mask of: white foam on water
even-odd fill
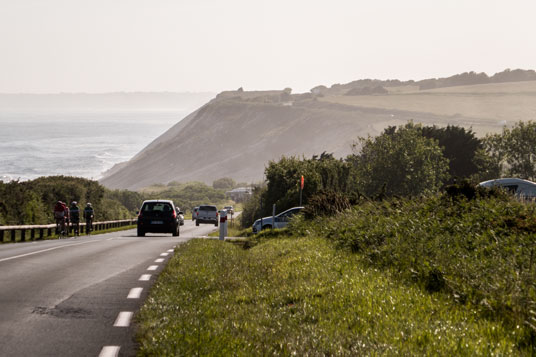
[[[106,111],[85,112],[73,111],[5,111],[0,110],[0,181],[21,180],[33,179],[41,176],[66,175],[97,179],[115,164],[128,160],[188,114],[187,112],[178,110],[161,110],[122,112]]]

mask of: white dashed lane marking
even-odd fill
[[[133,316],[133,312],[125,311],[121,311],[118,315],[114,323],[113,327],[129,327]],[[120,346],[104,346],[100,352],[99,357],[117,357],[119,354]],[[143,287],[135,287],[130,290],[127,299],[139,299],[143,290]],[[151,274],[142,274],[139,279],[139,281],[149,281],[151,278]],[[174,252],[174,249],[170,249],[165,252],[160,254],[161,257],[167,257],[170,253]],[[158,269],[158,265],[152,265],[147,268],[147,270],[154,271]],[[162,263],[165,259],[161,258],[155,259],[155,263]],[[176,246],[172,247],[175,248]]]
[[[143,288],[139,287],[135,287],[137,288],[132,288],[129,293],[127,297],[127,299],[136,299],[140,298],[141,294],[143,290]]]
[[[117,357],[119,354],[120,346],[104,346],[101,351],[99,355],[99,357]]]
[[[113,327],[128,327],[130,324],[133,314],[133,312],[129,312],[123,311],[124,312],[120,312],[114,323]]]

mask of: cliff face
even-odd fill
[[[128,162],[117,165],[105,174],[101,181],[106,187],[135,189],[158,183],[166,183],[174,180],[183,182],[196,180],[210,183],[214,180],[223,177],[231,177],[240,182],[254,182],[262,180],[264,168],[269,160],[277,159],[284,155],[302,155],[309,156],[327,151],[339,156],[344,156],[351,152],[351,145],[358,135],[374,134],[378,131],[370,126],[381,119],[385,120],[389,115],[385,113],[375,113],[337,104],[323,103],[310,99],[298,101],[287,101],[269,102],[273,96],[272,92],[263,99],[249,99],[247,95],[227,97],[221,96],[205,105],[185,118],[154,141]]]
[[[428,125],[457,125],[471,128],[481,136],[487,132],[500,131],[505,122],[502,117],[492,114],[503,108],[512,119],[513,111],[519,111],[520,94],[514,91],[520,84],[507,84],[513,88],[499,88],[501,93],[497,94],[497,84],[489,85],[458,87],[441,92],[433,91],[416,91],[409,87],[405,93],[399,88],[389,88],[390,94],[377,96],[327,96],[308,93],[293,95],[288,91],[252,92],[237,91],[221,93],[214,99],[185,118],[154,141],[128,162],[117,165],[105,174],[101,182],[109,188],[137,189],[157,183],[201,181],[209,184],[220,177],[230,177],[240,182],[257,182],[262,180],[265,166],[270,160],[277,160],[283,155],[303,155],[307,157],[324,152],[332,153],[337,157],[343,157],[352,152],[352,144],[359,136],[378,135],[387,126],[404,124],[410,120]],[[525,82],[522,92],[527,98],[522,106],[535,111],[532,99],[536,98],[536,82]],[[501,106],[491,114],[477,108],[488,108],[491,102]]]

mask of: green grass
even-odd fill
[[[246,229],[241,228],[238,224],[234,224],[232,227],[228,225],[228,233],[226,237],[246,237],[251,235],[252,234],[252,230],[250,228]],[[213,232],[208,235],[210,237],[219,237],[219,227],[217,227],[217,230]]]
[[[256,246],[247,250],[215,240],[193,240],[178,247],[175,254],[155,284],[145,304],[137,316],[139,327],[140,356],[205,355],[396,355],[508,355],[529,353],[517,347],[522,336],[521,329],[504,327],[501,322],[484,318],[468,305],[460,305],[443,294],[431,294],[416,285],[409,285],[387,270],[376,269],[361,255],[338,249],[325,238],[260,238]]]
[[[350,211],[332,218],[325,218],[314,221],[294,221],[292,228],[297,236],[315,235],[324,237],[334,242],[339,248],[358,254],[373,267],[395,271],[398,279],[416,284],[429,291],[439,291],[462,304],[470,305],[483,316],[492,319],[498,319],[511,329],[521,325],[527,334],[523,343],[536,346],[536,269],[536,206],[532,204],[523,204],[512,199],[502,198],[481,198],[470,201],[452,201],[443,195],[429,198],[396,200],[380,202],[364,202]]]

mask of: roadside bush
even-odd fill
[[[132,214],[135,214],[138,209],[139,209],[141,204],[143,200],[143,196],[137,192],[126,190],[106,190],[105,194],[105,198],[119,202],[125,208]]]
[[[536,287],[533,282],[536,278],[536,207],[532,204],[523,204],[505,196],[495,197],[475,196],[471,201],[462,196],[455,200],[440,195],[417,199],[392,199],[379,202],[363,201],[359,206],[330,218],[323,217],[317,220],[296,222],[292,227],[295,235],[323,236],[335,242],[340,247],[360,254],[373,266],[391,270],[408,281],[415,282],[431,292],[442,291],[461,303],[470,303],[486,316],[503,319],[510,326],[525,326],[527,330],[527,343],[532,343],[536,330],[526,326],[532,325],[532,311],[536,303]]]
[[[227,200],[223,191],[215,189],[212,187],[200,182],[188,182],[190,183],[179,184],[161,189],[157,189],[158,187],[153,185],[150,189],[145,191],[143,195],[143,199],[169,199],[174,201],[175,205],[179,206],[184,212],[191,211],[193,207],[205,204],[223,205]]]
[[[308,203],[303,210],[305,218],[310,219],[323,216],[332,216],[345,210],[351,207],[349,199],[342,193],[334,191],[322,191],[310,198]]]
[[[140,198],[139,194],[128,191],[110,191],[95,181],[79,177],[57,176],[50,176],[22,182],[14,181],[7,183],[0,183],[0,214],[3,218],[1,223],[6,225],[45,224],[54,222],[53,213],[53,206],[59,200],[69,203],[76,200],[79,204],[82,209],[87,202],[91,202],[95,210],[95,220],[114,220],[132,217],[132,207],[140,204],[135,202]]]
[[[247,228],[251,227],[256,219],[260,218],[262,214],[260,202],[262,196],[266,190],[266,187],[258,186],[254,187],[252,196],[243,204],[243,208],[241,216],[241,224],[242,228]]]
[[[376,195],[383,190],[387,196],[399,195],[404,196],[416,196],[436,192],[448,178],[448,159],[444,157],[443,150],[435,139],[425,137],[422,133],[422,126],[410,122],[404,126],[387,128],[381,135],[376,137],[360,138],[354,145],[354,155],[349,156],[347,160],[353,164],[359,191],[368,196]]]

